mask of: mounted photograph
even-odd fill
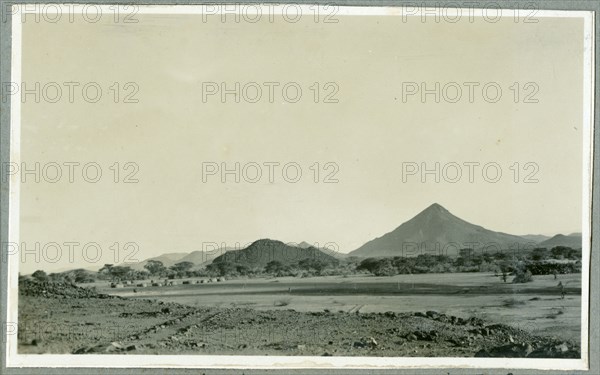
[[[2,80],[2,102],[10,107],[9,149],[0,171],[8,207],[4,260],[7,279],[4,335],[7,367],[128,368],[399,370],[422,369],[491,369],[576,371],[589,369],[594,73],[594,13],[590,11],[505,9],[487,2],[478,7],[390,7],[244,3],[240,4],[173,5],[23,4],[2,9],[11,31],[10,81]]]

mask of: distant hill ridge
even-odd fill
[[[186,261],[194,263],[195,268],[201,268],[215,261],[228,261],[256,266],[263,266],[271,260],[277,260],[289,264],[307,258],[316,258],[328,261],[350,256],[365,257],[414,256],[426,251],[429,255],[441,250],[444,255],[457,256],[459,248],[484,246],[488,252],[510,249],[532,249],[536,247],[545,247],[549,249],[556,246],[567,246],[579,250],[582,246],[582,233],[572,233],[568,235],[559,234],[553,237],[531,234],[519,236],[490,230],[468,222],[454,215],[441,205],[434,203],[421,212],[392,231],[370,241],[348,254],[344,254],[327,248],[318,248],[305,241],[287,244],[277,240],[265,239],[258,240],[242,249],[227,247],[206,251],[196,251],[189,253],[168,253],[136,263],[127,263],[121,264],[142,271],[149,260],[159,260],[168,268],[177,263]]]
[[[551,236],[549,236],[538,234],[528,234],[526,235],[521,235],[520,237],[524,238],[533,242],[538,243],[542,242],[551,238]]]
[[[561,246],[570,247],[574,249],[582,248],[582,233],[573,233],[568,235],[558,234],[553,237],[542,242],[538,244],[538,247],[545,247],[549,249],[557,246]]]
[[[181,252],[179,253],[167,253],[138,262],[130,263],[122,263],[121,266],[128,266],[135,270],[139,271],[144,270],[144,266],[151,260],[160,261],[167,268],[181,262],[189,262],[194,263],[195,267],[196,268],[204,266],[212,262],[217,257],[232,249],[233,248],[216,248],[218,249],[203,251],[195,251],[188,253]]]

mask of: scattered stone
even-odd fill
[[[512,344],[495,347],[489,350],[481,350],[475,354],[475,357],[500,357],[521,358],[525,358],[534,351],[533,347],[529,344]]]
[[[75,350],[72,354],[77,354],[98,353],[107,353],[116,352],[120,351],[124,349],[123,345],[116,342],[112,342],[112,343],[108,345],[102,344],[90,347],[86,347]]]
[[[185,344],[189,346],[192,348],[205,348],[207,344],[202,342],[190,341]],[[242,345],[238,346],[242,348],[244,348],[248,346],[245,344]]]
[[[537,349],[528,355],[529,358],[581,358],[581,352],[576,348],[569,348],[569,346],[566,342],[558,345],[554,344],[549,344],[541,347]]]
[[[100,294],[93,288],[82,288],[70,283],[49,281],[39,281],[31,279],[19,280],[19,294],[26,296],[41,296],[49,298],[111,298],[104,294]]]
[[[368,345],[367,344],[361,341],[356,341],[353,343],[353,347],[358,348],[364,348]]]
[[[468,320],[468,324],[475,326],[483,326],[484,322],[483,320],[475,317],[473,317]]]
[[[116,349],[120,350],[123,349],[123,345],[117,342],[112,342],[110,345]]]
[[[404,337],[409,341],[414,341],[418,340],[427,341],[432,341],[436,340],[439,335],[435,330],[434,330],[427,332],[421,331],[417,331],[410,333]]]

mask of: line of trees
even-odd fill
[[[421,254],[415,257],[389,257],[364,259],[353,257],[340,260],[334,259],[306,258],[294,263],[286,263],[276,260],[271,261],[263,267],[228,261],[214,262],[202,269],[195,269],[195,263],[185,261],[166,267],[161,261],[153,260],[147,261],[143,270],[135,270],[128,266],[106,264],[96,273],[82,269],[47,275],[44,271],[39,270],[31,274],[33,278],[40,281],[64,281],[74,283],[84,283],[99,280],[119,281],[166,277],[172,279],[178,278],[226,276],[233,277],[243,276],[250,277],[266,275],[276,277],[288,276],[303,277],[368,273],[379,276],[389,276],[401,274],[467,272],[495,272],[505,283],[512,274],[514,282],[528,282],[535,275],[561,274],[581,272],[581,250],[560,246],[551,249],[539,248],[526,253],[487,253],[477,254],[471,249],[462,249],[457,257],[442,255]]]
[[[96,281],[96,277],[94,272],[89,271],[82,269],[76,269],[74,270],[68,271],[61,273],[53,273],[47,274],[42,270],[38,270],[33,273],[32,278],[38,281],[42,282],[46,282],[50,281],[55,282],[80,283],[88,283]]]
[[[365,271],[378,276],[389,276],[403,274],[462,272],[494,272],[506,282],[510,275],[514,275],[513,282],[530,282],[534,275],[552,275],[581,272],[581,251],[567,247],[559,246],[549,250],[545,248],[533,249],[530,253],[510,254],[501,252],[477,254],[471,249],[464,249],[459,252],[459,256],[455,258],[444,255],[421,254],[416,257],[403,257],[369,258],[362,260],[356,267],[356,271]]]
[[[249,265],[233,262],[214,262],[207,266],[206,270],[209,275],[222,276],[261,276],[266,275],[276,277],[290,276],[299,277],[305,277],[331,275],[349,272],[347,265],[335,259],[306,258],[297,262],[288,264],[277,260],[273,260],[267,263],[264,267],[258,266],[247,266]]]

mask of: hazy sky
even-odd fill
[[[109,16],[96,23],[25,23],[23,31],[23,80],[27,84],[57,82],[63,87],[63,98],[56,103],[25,101],[22,114],[22,162],[31,163],[97,162],[103,170],[99,183],[85,182],[76,168],[74,184],[68,182],[66,165],[59,183],[26,181],[21,187],[21,238],[31,249],[34,242],[97,242],[104,250],[96,264],[115,262],[111,244],[138,243],[140,260],[167,252],[188,252],[202,249],[202,243],[244,244],[265,237],[289,242],[336,243],[344,253],[390,231],[436,201],[461,218],[493,230],[516,234],[581,232],[583,64],[583,19],[539,18],[539,23],[516,23],[510,18],[495,22],[423,23],[390,16],[340,17],[337,24],[316,23],[309,16],[296,23],[275,22],[241,23],[202,22],[202,15],[137,15],[139,24],[115,24]],[[425,163],[430,170],[435,164],[480,162],[471,184],[464,165],[460,181],[435,183],[431,174],[423,184],[419,174],[403,177],[403,163]],[[220,182],[220,173],[202,180],[204,162],[229,165],[255,163],[261,164],[263,175],[259,182]],[[256,81],[264,96],[255,104],[242,98],[238,104],[230,94],[222,104],[219,93],[203,99],[203,82],[226,83],[228,88]],[[455,81],[462,89],[462,98],[455,104],[429,94],[423,104],[419,94],[402,99],[406,82],[425,83],[429,89]],[[138,164],[137,184],[114,183],[110,166],[119,161],[122,180],[131,169],[123,170],[126,161]],[[98,103],[87,103],[81,95],[81,86],[94,81],[104,90]],[[493,162],[500,166],[503,175],[497,183],[485,182],[480,166]],[[303,169],[298,183],[285,182],[281,166],[293,161]],[[303,90],[298,103],[286,102],[280,89],[290,81]],[[485,101],[480,88],[491,82],[503,90],[496,104]],[[54,265],[26,262],[22,270],[71,267],[65,256]],[[138,103],[123,103],[127,81],[136,83]],[[336,183],[323,183],[328,161],[337,164]],[[522,182],[533,168],[523,169],[526,162],[536,163],[538,183]],[[71,104],[65,82],[80,82]],[[278,162],[272,183],[268,181],[266,162]],[[336,103],[323,103],[325,95],[337,88]],[[515,184],[511,165],[520,162],[519,182]],[[275,82],[273,103],[269,103],[267,82]],[[114,82],[119,83],[119,104],[113,103]],[[523,103],[526,95],[533,92],[539,103]],[[472,104],[466,82],[476,82]],[[89,266],[76,251],[74,265]],[[314,182],[314,163],[319,162],[319,183]],[[314,82],[319,86],[319,103],[314,103]],[[254,87],[247,86],[248,98],[254,97]],[[448,98],[456,96],[453,88],[448,86]],[[455,169],[447,169],[449,179],[454,177]],[[287,92],[292,99],[296,92],[292,86]],[[514,96],[517,85],[520,93],[517,104]],[[255,169],[247,168],[248,176],[254,177]],[[488,98],[496,96],[492,86]]]

